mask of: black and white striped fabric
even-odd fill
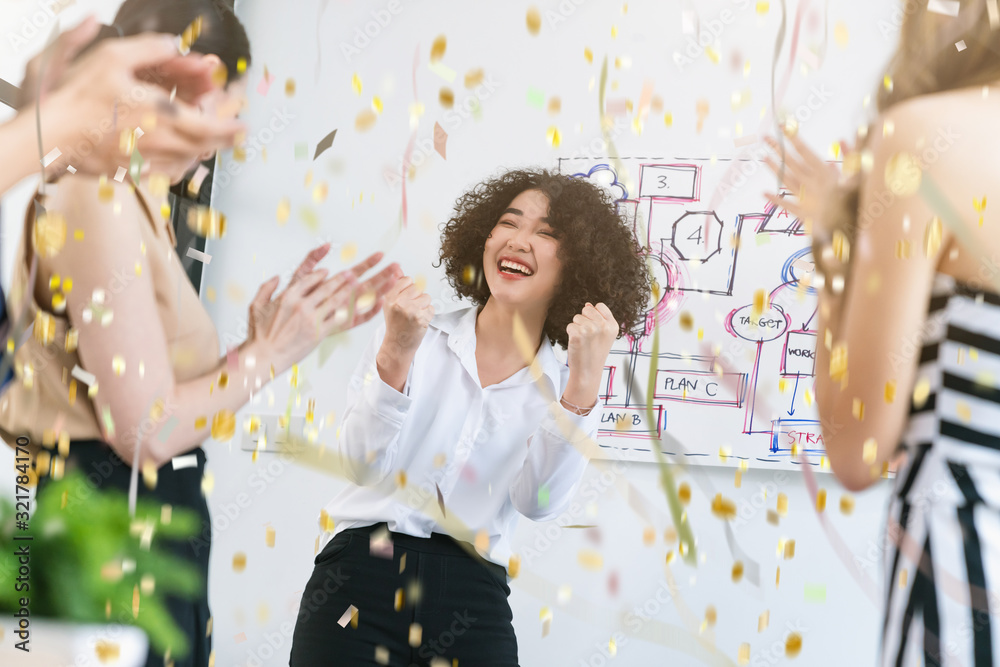
[[[885,544],[886,602],[880,665],[895,667],[921,665],[984,667],[1000,663],[1000,619],[991,619],[991,612],[1000,613],[1000,296],[990,293],[977,293],[945,276],[937,276],[924,331],[917,334],[921,348],[917,384],[916,399],[928,395],[921,405],[913,405],[903,443],[909,452],[908,463],[897,475],[895,491],[890,501]]]

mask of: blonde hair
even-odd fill
[[[1000,79],[1000,0],[960,0],[958,16],[950,16],[927,11],[928,0],[904,0],[904,14],[899,43],[886,69],[886,78],[878,82],[877,109],[881,115],[892,107],[919,96],[991,84]],[[853,241],[858,225],[861,177],[859,172],[843,185],[842,196],[833,201],[825,213],[832,228],[844,234],[849,241]],[[874,133],[882,130],[869,126],[857,149],[863,152]],[[815,247],[814,258],[820,271],[825,273],[824,261]],[[998,24],[995,30],[991,23],[991,14]]]

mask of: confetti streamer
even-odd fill
[[[404,152],[401,171],[401,230],[407,227],[408,210],[407,201],[407,190],[408,170],[412,154],[416,141],[417,127],[414,126],[407,146]],[[415,50],[411,77],[414,96],[414,104],[419,104],[419,100],[416,82],[416,75],[419,59],[419,45]]]

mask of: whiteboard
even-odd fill
[[[569,158],[558,161],[561,173],[593,181],[611,192],[619,212],[631,225],[638,243],[648,248],[655,289],[642,325],[616,343],[603,375],[600,399],[603,412],[597,441],[608,458],[650,460],[652,448],[693,463],[729,463],[746,460],[784,468],[801,465],[800,451],[812,465],[819,465],[824,451],[821,427],[811,397],[815,374],[816,292],[810,285],[815,265],[801,221],[766,201],[761,181],[765,167],[755,159],[641,157]],[[651,412],[646,404],[651,366],[656,369]],[[660,331],[659,355],[651,356],[654,327]]]
[[[810,271],[807,243],[796,221],[769,210],[762,194],[777,185],[759,159],[774,113],[796,116],[802,138],[822,152],[871,116],[863,105],[893,44],[856,5],[824,9],[817,1],[788,4],[788,32],[802,24],[794,55],[788,39],[771,72],[782,13],[777,2],[762,14],[753,1],[709,0],[696,4],[697,25],[689,25],[694,5],[678,2],[538,3],[543,23],[537,35],[526,29],[526,6],[446,0],[401,2],[393,14],[384,2],[345,3],[305,0],[291,13],[270,2],[239,4],[255,50],[249,76],[248,137],[257,142],[238,162],[230,151],[221,154],[212,203],[232,221],[226,238],[209,244],[203,296],[225,346],[241,343],[247,306],[261,282],[276,274],[287,277],[307,250],[324,241],[333,245],[324,267],[336,271],[378,249],[412,276],[423,279],[438,313],[461,307],[437,265],[441,223],[449,219],[456,198],[480,181],[508,168],[541,167],[589,177],[615,189],[623,213],[657,250],[658,283],[671,289],[652,309],[661,331],[656,424],[647,425],[626,380],[633,376],[644,394],[652,340],[619,340],[609,360],[601,402],[611,425],[597,441],[606,457],[653,461],[651,447],[660,432],[668,456],[693,463],[733,465],[742,458],[757,467],[800,468],[789,455],[795,437],[815,464],[822,448],[814,409],[809,404],[814,299],[793,285]],[[341,414],[346,397],[346,382],[376,323],[345,335],[323,364],[316,354],[300,366],[319,414]],[[759,289],[772,296],[775,336],[766,341],[734,335]],[[254,411],[278,413],[291,396],[287,381],[268,386]],[[713,255],[701,257],[697,232],[707,211],[712,211]],[[726,362],[726,387],[711,386],[717,356]],[[851,42],[840,47],[831,38],[840,22],[846,26]],[[445,55],[431,62],[433,44],[446,37]],[[717,28],[711,49],[691,43]],[[318,156],[316,148],[335,130],[335,142]],[[599,100],[604,62],[608,71],[603,108]],[[685,313],[693,324],[689,330],[679,326]],[[893,12],[888,3],[876,16]]]

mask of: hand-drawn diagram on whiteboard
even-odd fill
[[[711,464],[738,459],[773,467],[796,468],[803,463],[792,451],[807,453],[810,465],[818,465],[824,452],[821,429],[812,400],[817,332],[815,291],[810,285],[814,264],[801,222],[762,197],[776,185],[761,165],[745,160],[661,158],[564,158],[559,161],[560,173],[593,180],[610,191],[641,245],[649,247],[656,286],[641,329],[615,343],[602,382],[603,418],[597,441],[609,457],[649,461],[659,434],[671,435],[661,441],[662,453],[696,463]],[[651,421],[637,392],[645,396],[652,361],[652,331],[658,325],[660,339]]]

